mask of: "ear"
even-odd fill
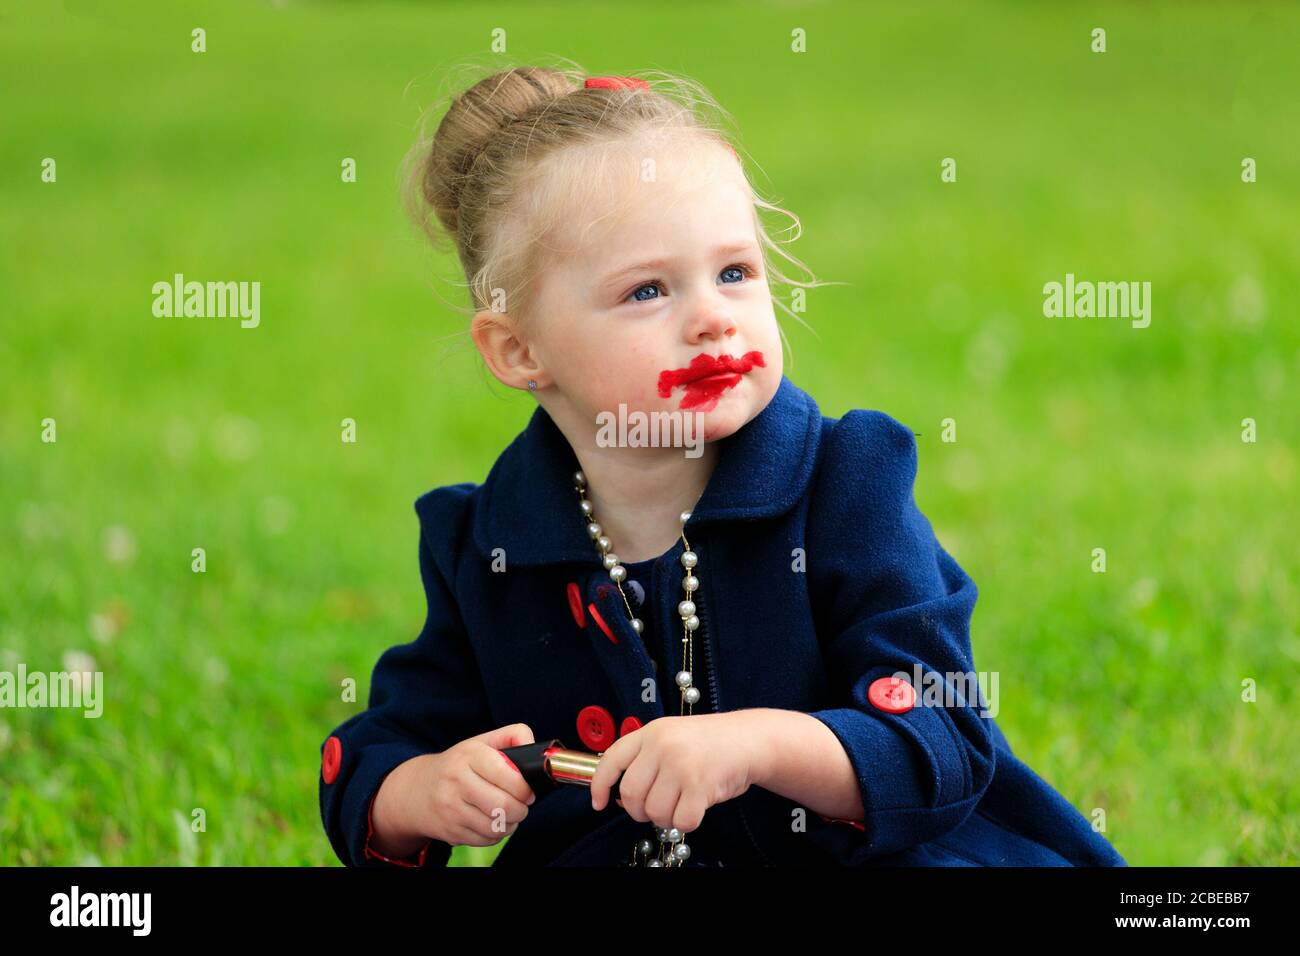
[[[529,379],[537,380],[539,389],[545,385],[544,370],[516,328],[509,313],[486,310],[476,313],[471,324],[471,335],[487,366],[502,383],[510,387],[527,390],[527,383]]]

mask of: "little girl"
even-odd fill
[[[437,222],[453,240],[473,296],[472,339],[496,379],[531,393],[539,406],[481,483],[437,487],[415,501],[427,619],[417,639],[384,652],[373,673],[369,707],[334,729],[322,749],[320,812],[333,849],[346,865],[445,866],[454,845],[491,846],[510,836],[493,865],[1126,865],[1079,811],[1013,754],[976,684],[968,629],[977,587],[937,541],[912,496],[918,456],[912,432],[882,412],[855,410],[833,420],[785,376],[769,276],[789,285],[769,253],[797,262],[769,238],[757,210],[781,210],[755,195],[738,155],[703,109],[717,107],[696,84],[656,73],[656,81],[520,67],[492,75],[456,96],[431,141],[418,144],[412,178],[422,223]],[[601,755],[589,787],[564,784],[538,797],[503,749],[550,739]],[[644,420],[671,424],[647,437]]]

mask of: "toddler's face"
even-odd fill
[[[702,413],[703,440],[714,441],[738,430],[765,407],[779,386],[783,370],[780,338],[755,225],[752,194],[737,159],[725,145],[681,137],[612,155],[610,182],[595,202],[564,229],[563,255],[552,254],[538,285],[536,307],[529,320],[529,342],[553,389],[538,395],[553,417],[596,430],[598,413],[618,415],[621,402],[628,411]],[[641,178],[646,169],[653,169],[653,178]]]

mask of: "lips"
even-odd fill
[[[668,398],[675,387],[684,386],[686,391],[679,407],[683,410],[697,408],[703,411],[708,411],[715,407],[722,393],[738,384],[744,374],[748,373],[754,366],[766,367],[761,352],[756,350],[748,352],[737,358],[727,354],[716,356],[702,354],[695,357],[686,368],[661,371],[658,382],[659,397]]]

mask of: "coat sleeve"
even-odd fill
[[[491,713],[477,664],[447,577],[434,552],[446,558],[459,553],[457,527],[464,516],[469,485],[437,489],[421,497],[414,506],[420,519],[419,564],[428,609],[422,630],[413,642],[391,647],[381,655],[372,673],[368,708],[338,726],[322,746],[322,771],[319,781],[320,810],[326,834],[337,856],[345,865],[374,867],[405,866],[445,866],[453,850],[450,844],[432,839],[412,857],[394,861],[380,856],[369,848],[371,804],[387,774],[406,760],[422,754],[440,752],[462,740],[491,729]]]
[[[990,785],[995,768],[994,741],[973,670],[969,626],[977,594],[975,583],[942,548],[913,497],[917,455],[914,433],[882,412],[852,410],[832,429],[809,512],[806,565],[816,624],[838,706],[810,713],[829,727],[843,745],[856,773],[865,814],[844,864],[852,865],[934,839],[962,824]],[[883,709],[868,696],[873,684],[902,674],[914,688],[915,704],[902,712],[887,700]],[[951,691],[940,701],[925,688],[947,677]]]

